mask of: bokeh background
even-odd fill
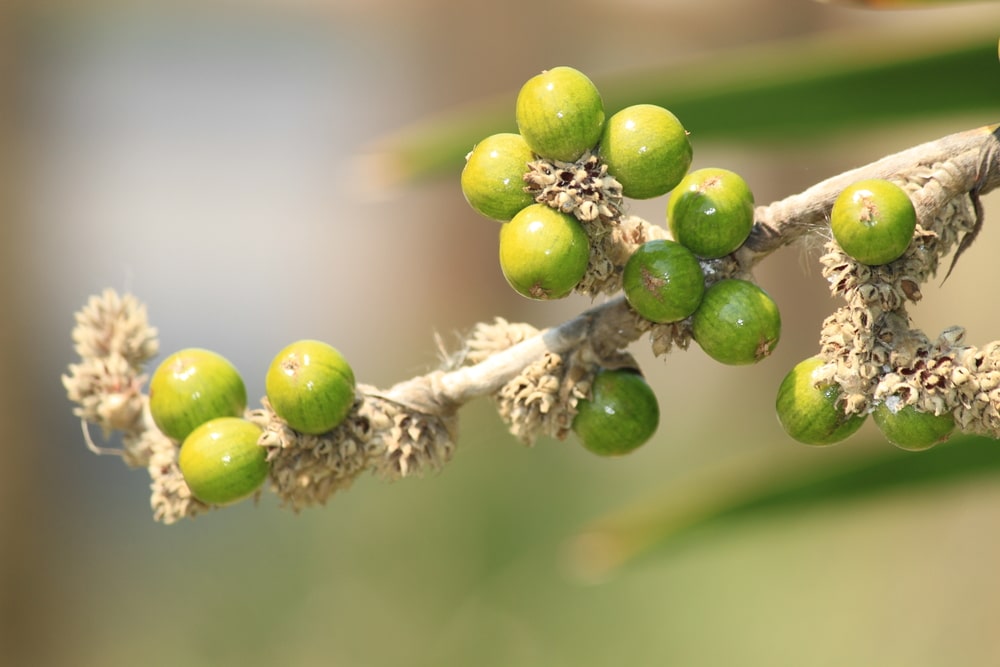
[[[788,367],[815,350],[820,322],[833,309],[812,250],[781,250],[756,275],[783,308],[783,342],[769,361],[752,368],[720,368],[697,350],[653,360],[642,341],[634,349],[661,400],[663,420],[655,440],[624,460],[600,460],[569,440],[525,448],[510,437],[485,399],[463,409],[458,455],[439,475],[389,484],[367,477],[323,507],[293,515],[268,497],[165,528],[151,521],[146,473],[89,453],[58,378],[72,357],[73,312],[105,286],[134,293],[147,304],[164,353],[197,344],[233,359],[256,397],[272,354],[297,337],[320,337],[342,349],[362,381],[383,387],[436,366],[435,333],[452,343],[475,323],[499,316],[545,327],[590,305],[584,298],[537,305],[512,294],[495,264],[497,226],[468,209],[457,184],[461,163],[413,179],[392,152],[423,129],[497,114],[511,130],[515,91],[532,74],[560,63],[576,66],[629,102],[645,102],[642,72],[673,72],[690,89],[704,70],[753,90],[781,78],[783,59],[801,74],[820,61],[804,107],[822,107],[830,73],[895,49],[910,58],[972,45],[994,55],[1000,17],[996,3],[947,3],[929,8],[881,11],[800,0],[686,0],[554,3],[349,0],[37,3],[5,2],[0,20],[0,414],[5,428],[0,483],[0,663],[11,665],[881,665],[997,664],[1000,660],[1000,485],[991,441],[962,441],[920,456],[891,451],[870,425],[844,446],[816,451],[788,441],[773,418],[773,393]],[[699,134],[699,117],[681,119],[692,132],[696,166],[723,166],[743,173],[761,203],[781,198],[835,173],[920,142],[1000,120],[1000,68],[995,55],[946,77],[929,75],[911,104],[887,117],[872,95],[893,85],[891,70],[850,91],[851,123],[810,126],[808,116],[794,136],[742,136],[740,106],[715,111],[731,120]],[[996,339],[1000,326],[994,299],[997,197],[989,196],[986,228],[945,285],[928,285],[914,320],[931,333],[963,323],[974,345]],[[635,205],[649,220],[662,221],[664,200]],[[671,79],[650,74],[644,81],[669,100]]]

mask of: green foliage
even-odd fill
[[[890,447],[869,447],[842,458],[813,459],[807,464],[769,461],[759,453],[757,462],[727,461],[718,463],[686,483],[597,518],[582,529],[581,534],[601,539],[605,549],[615,554],[614,558],[593,562],[590,576],[603,576],[637,558],[689,543],[705,530],[714,526],[730,526],[779,514],[811,512],[848,503],[876,502],[892,493],[915,492],[929,493],[947,486],[1000,476],[1000,451],[995,440],[976,436],[959,436],[946,444],[916,455]]]

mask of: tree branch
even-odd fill
[[[867,408],[871,399],[904,394],[921,401],[923,411],[951,411],[964,431],[1000,434],[1000,341],[979,349],[961,345],[962,331],[953,327],[933,342],[922,333],[908,330],[903,302],[919,298],[918,286],[934,273],[939,258],[957,246],[954,258],[973,240],[983,220],[979,196],[1000,186],[1000,126],[994,125],[941,138],[833,177],[800,193],[756,210],[754,227],[748,241],[730,257],[701,262],[707,281],[750,275],[753,267],[773,251],[826,228],[830,207],[843,188],[859,179],[884,178],[905,181],[921,226],[906,256],[883,267],[861,266],[832,246],[820,260],[835,290],[849,301],[824,323],[823,339],[830,349],[830,368],[854,412]],[[527,443],[542,434],[560,438],[571,430],[577,402],[587,394],[594,369],[633,363],[625,349],[647,332],[656,355],[690,341],[689,321],[658,325],[641,318],[620,294],[555,327],[538,332],[528,324],[480,324],[445,369],[408,379],[386,390],[359,384],[354,410],[344,422],[327,433],[311,435],[294,432],[266,403],[246,415],[263,429],[259,445],[266,448],[273,491],[293,510],[321,503],[368,469],[389,480],[440,468],[454,452],[457,408],[476,397],[495,396],[500,416],[511,425],[511,433]],[[108,290],[78,312],[73,337],[81,363],[71,364],[62,381],[81,421],[121,433],[123,446],[119,452],[127,465],[148,468],[154,517],[167,524],[209,509],[191,493],[177,463],[178,446],[150,424],[144,369],[157,352],[156,330],[149,326],[144,306],[133,297]],[[617,212],[598,221],[611,252],[603,266],[616,278],[628,253],[649,239],[664,237],[666,230],[631,216],[622,219]],[[610,283],[607,292],[620,291],[620,283]],[[884,371],[895,354],[891,372]],[[93,451],[108,453],[90,442]]]
[[[950,135],[894,154],[827,179],[800,193],[756,209],[754,229],[744,246],[734,254],[738,264],[747,270],[775,251],[828,224],[829,211],[835,199],[846,186],[858,180],[889,177],[922,168],[935,171],[941,187],[925,190],[914,203],[919,221],[929,219],[950,199],[964,195],[978,196],[1000,187],[1000,123]],[[546,352],[563,354],[579,346],[588,339],[602,350],[621,349],[639,338],[647,330],[636,325],[637,318],[621,295],[592,308],[565,323],[543,331],[477,364],[447,372],[438,371],[402,382],[379,395],[395,402],[433,413],[444,407],[451,409],[475,397],[493,394]]]
[[[875,178],[886,178],[922,167],[933,168],[946,165],[952,179],[946,188],[914,202],[919,222],[933,215],[951,197],[973,192],[983,194],[1000,186],[1000,123],[950,135],[885,157],[867,165],[840,174],[823,181],[800,193],[757,209],[755,227],[745,244],[737,253],[741,265],[751,266],[779,248],[792,243],[812,230],[826,225],[833,202],[844,188],[856,181]]]

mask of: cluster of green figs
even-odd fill
[[[247,393],[242,376],[230,361],[216,352],[199,348],[187,348],[171,354],[161,362],[151,377],[149,392],[150,414],[158,429],[179,445],[178,466],[193,495],[208,505],[228,505],[252,495],[262,486],[268,475],[267,449],[258,445],[263,429],[246,418]],[[271,362],[265,380],[267,399],[273,411],[299,433],[324,434],[342,424],[354,404],[356,387],[353,371],[339,351],[321,340],[299,340],[282,349]]]
[[[592,82],[578,70],[559,66],[529,79],[519,92],[516,105],[517,133],[501,133],[483,139],[468,155],[460,182],[467,201],[480,214],[502,222],[499,253],[502,272],[516,292],[533,299],[557,299],[570,294],[588,269],[591,241],[577,217],[535,201],[523,182],[529,163],[541,158],[570,163],[595,154],[628,198],[647,199],[671,193],[665,218],[673,239],[649,240],[634,251],[623,267],[622,288],[630,307],[652,323],[667,324],[690,319],[692,337],[709,356],[728,365],[752,364],[768,356],[780,340],[780,311],[768,294],[752,282],[729,278],[706,285],[703,262],[731,254],[744,244],[754,224],[754,198],[746,182],[737,173],[713,167],[689,171],[693,153],[685,128],[669,110],[650,104],[633,105],[606,118],[601,96]],[[150,415],[159,430],[179,446],[177,464],[193,495],[206,504],[227,505],[253,495],[268,477],[267,449],[259,445],[263,428],[247,418],[247,392],[241,375],[227,358],[202,348],[187,348],[167,356],[152,374],[149,391]],[[318,435],[334,430],[348,417],[357,399],[353,369],[337,349],[319,340],[299,340],[282,349],[272,360],[265,379],[267,401],[274,413],[298,433]],[[579,401],[572,428],[588,451],[608,456],[628,453],[652,438],[661,417],[656,396],[636,368],[609,368],[596,371],[587,399]],[[917,217],[907,193],[888,180],[861,181],[845,189],[831,209],[831,232],[843,251],[862,264],[879,265],[895,261],[909,248]],[[779,420],[791,437],[811,445],[838,443],[858,430],[868,414],[845,415],[840,405],[840,386],[816,378],[825,361],[815,356],[796,365],[780,385],[776,403]],[[905,449],[922,450],[947,438],[955,427],[951,414],[926,414],[892,396],[876,405],[871,416],[889,441]]]
[[[905,191],[893,182],[882,179],[857,181],[842,191],[831,208],[830,221],[834,239],[845,253],[858,262],[872,266],[884,265],[899,259],[910,246],[916,227],[916,213],[911,200]],[[834,382],[819,378],[825,362],[821,357],[811,357],[797,364],[786,376],[780,385],[776,401],[777,415],[786,432],[798,441],[812,445],[829,445],[843,441],[861,428],[869,413],[846,415],[840,405],[841,388]],[[935,413],[921,411],[898,396],[891,396],[876,404],[869,414],[887,441],[902,449],[913,451],[925,450],[948,439],[956,428],[951,412]]]
[[[729,170],[711,167],[690,171],[692,148],[685,128],[671,111],[653,104],[631,105],[606,118],[601,92],[585,74],[571,67],[557,67],[530,78],[518,93],[515,112],[518,133],[498,133],[481,140],[469,154],[461,178],[463,194],[477,212],[503,223],[499,235],[500,268],[513,290],[532,299],[559,299],[571,293],[588,269],[591,247],[587,231],[575,216],[539,202],[525,189],[524,176],[530,162],[542,158],[570,163],[586,155],[596,155],[620,186],[623,197],[646,200],[672,192],[665,215],[673,239],[652,240],[637,248],[623,268],[623,293],[634,310],[649,321],[663,325],[691,318],[692,336],[710,357],[727,364],[752,364],[769,355],[780,337],[780,314],[772,298],[754,282],[726,278],[707,287],[700,260],[718,259],[735,251],[746,241],[754,222],[754,197],[743,177]]]
[[[630,105],[607,118],[599,90],[585,74],[571,67],[555,67],[528,79],[517,95],[515,114],[518,133],[496,133],[479,142],[468,155],[461,179],[464,196],[475,211],[502,223],[499,236],[500,268],[511,287],[525,297],[544,300],[566,297],[585,276],[592,246],[584,225],[574,216],[535,200],[523,181],[530,162],[540,159],[571,163],[595,155],[621,187],[622,197],[648,199],[671,193],[665,217],[673,239],[654,239],[639,246],[623,267],[622,288],[629,305],[641,316],[656,324],[676,323],[690,318],[692,337],[711,358],[729,365],[753,364],[769,355],[780,339],[781,320],[777,305],[765,291],[751,281],[729,278],[707,285],[701,260],[717,259],[735,252],[749,236],[754,220],[754,197],[744,178],[732,171],[715,167],[689,171],[693,154],[687,131],[672,111],[653,104]],[[598,454],[615,455],[631,452],[651,437],[660,421],[656,397],[636,369],[598,370],[589,398],[580,402],[573,428],[584,446]]]
[[[748,280],[728,278],[706,285],[704,261],[725,257],[743,246],[754,224],[754,197],[743,177],[721,167],[691,170],[692,150],[687,131],[674,114],[659,105],[631,105],[607,117],[599,90],[585,74],[571,67],[555,67],[529,79],[518,93],[514,112],[518,133],[498,133],[482,139],[468,154],[461,178],[463,194],[474,211],[502,223],[499,235],[500,268],[511,287],[525,297],[543,300],[567,297],[581,281],[589,265],[591,243],[584,225],[573,215],[536,200],[524,185],[529,163],[541,159],[570,163],[596,156],[620,186],[623,197],[647,200],[670,193],[665,218],[672,239],[651,240],[638,247],[624,264],[622,276],[624,297],[637,314],[656,324],[690,321],[692,337],[711,358],[729,365],[753,364],[770,355],[780,339],[781,319],[777,305],[763,289]],[[905,252],[913,236],[916,221],[912,204],[904,190],[886,180],[858,182],[843,192],[830,213],[833,236],[847,254],[863,264],[878,265],[896,260]],[[591,397],[581,403],[574,429],[586,447],[600,454],[623,454],[641,445],[655,432],[660,417],[655,398],[639,373],[630,370],[598,371]],[[793,438],[811,444],[829,444],[849,435],[860,418],[844,417],[833,387],[795,381],[806,366],[795,368],[780,390],[777,406],[781,423]],[[909,445],[907,436],[915,409],[877,409],[876,418],[891,441],[903,447],[922,448],[925,444]],[[825,417],[834,422],[831,427],[819,426]],[[897,420],[908,425],[895,429]]]

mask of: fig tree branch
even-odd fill
[[[944,203],[957,196],[968,195],[978,205],[978,197],[1000,186],[1000,123],[950,135],[899,152],[829,178],[797,194],[756,209],[754,227],[748,240],[734,255],[738,264],[748,270],[775,251],[827,225],[830,208],[838,195],[846,186],[858,180],[889,177],[921,168],[935,171],[941,186],[924,191],[914,203],[919,221],[933,216]],[[645,332],[623,298],[619,296],[591,308],[567,322],[545,330],[479,363],[449,371],[438,371],[401,382],[380,395],[387,399],[433,412],[444,406],[457,406],[475,397],[492,394],[546,352],[561,354],[580,346],[585,340],[603,350],[622,349]]]

